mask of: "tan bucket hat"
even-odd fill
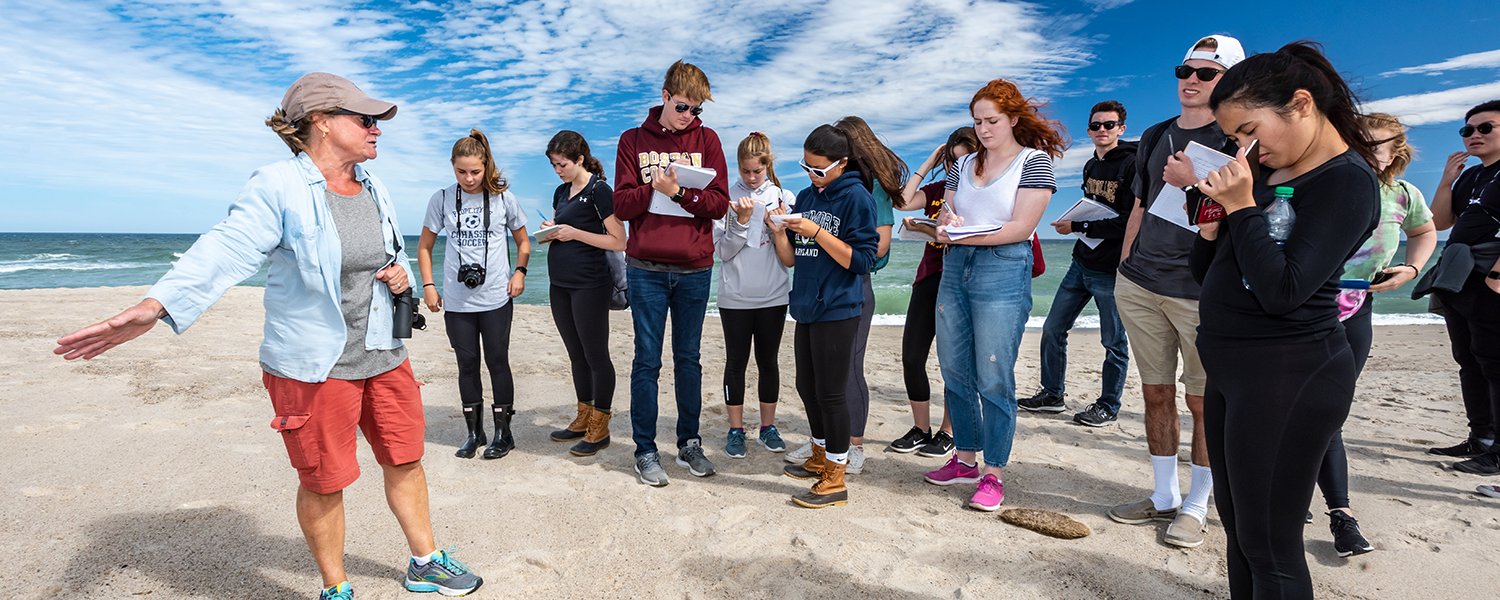
[[[371,98],[350,81],[340,76],[322,72],[312,72],[304,75],[294,82],[285,93],[281,106],[288,121],[295,122],[317,112],[338,108],[386,120],[394,118],[398,107],[393,103]]]

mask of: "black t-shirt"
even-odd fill
[[[1460,243],[1472,245],[1495,240],[1500,228],[1500,160],[1488,166],[1475,166],[1465,171],[1455,182],[1452,189],[1452,213],[1455,217],[1454,225],[1448,239],[1449,243]]]
[[[603,250],[577,240],[564,242],[550,242],[548,250],[548,265],[551,284],[562,288],[579,289],[592,288],[611,284],[612,280]],[[613,214],[612,189],[595,175],[579,195],[569,197],[571,183],[562,183],[554,192],[554,223],[565,224],[589,233],[607,233],[603,221]]]
[[[1379,215],[1379,188],[1375,174],[1363,158],[1351,149],[1305,174],[1279,185],[1295,188],[1290,202],[1296,218],[1284,248],[1270,238],[1262,209],[1274,199],[1274,187],[1258,180],[1253,191],[1258,207],[1236,211],[1224,219],[1216,243],[1197,238],[1191,258],[1192,274],[1201,281],[1199,343],[1222,344],[1246,341],[1295,342],[1321,339],[1339,329],[1337,292],[1344,264],[1371,234]]]

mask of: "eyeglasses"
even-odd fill
[[[1178,79],[1183,80],[1187,79],[1195,73],[1199,80],[1206,83],[1214,80],[1220,74],[1226,72],[1224,69],[1217,69],[1210,67],[1200,67],[1196,68],[1186,65],[1180,65],[1175,68],[1175,74]]]
[[[329,113],[333,115],[345,115],[356,116],[360,118],[360,123],[365,129],[369,129],[375,126],[378,121],[378,117],[373,115],[369,115],[341,109]]]
[[[1466,138],[1471,136],[1476,132],[1482,135],[1488,135],[1495,129],[1496,125],[1492,122],[1486,122],[1476,126],[1470,125],[1466,125],[1460,128],[1459,131],[1461,138]]]
[[[832,170],[847,159],[841,158],[825,167],[819,168],[811,167],[803,160],[799,160],[799,164],[803,170],[812,175],[819,178],[827,178]]]
[[[700,115],[703,111],[702,106],[693,107],[686,103],[682,102],[677,102],[674,107],[677,113],[689,112],[695,117]]]
[[[1117,125],[1123,125],[1123,121],[1110,120],[1108,121],[1094,121],[1089,123],[1088,128],[1091,131],[1099,131],[1101,128],[1107,131],[1112,131]]]

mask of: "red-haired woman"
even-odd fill
[[[953,422],[956,453],[944,467],[926,474],[925,480],[936,485],[978,483],[968,506],[985,511],[997,510],[1005,497],[1000,473],[1009,460],[1016,419],[1014,364],[1032,303],[1030,239],[1056,187],[1051,158],[1061,156],[1065,144],[1056,124],[1040,116],[1037,104],[1025,98],[1013,83],[996,78],[977,92],[969,105],[980,147],[949,171],[938,241],[948,245],[943,269],[948,275],[939,284],[937,326],[938,355],[945,386],[945,402]],[[976,459],[982,450],[985,462],[982,474]]]

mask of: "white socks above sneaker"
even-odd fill
[[[1177,455],[1168,456],[1151,456],[1151,460],[1154,477],[1154,489],[1151,499],[1156,510],[1167,510],[1179,507],[1183,503],[1177,471]]]
[[[435,558],[439,551],[434,551],[433,553],[423,557],[413,556],[410,559],[419,567],[424,566],[430,562]]]
[[[1191,468],[1191,480],[1190,489],[1180,508],[1180,512],[1192,515],[1205,523],[1208,509],[1208,502],[1212,491],[1213,483],[1212,473],[1209,467],[1193,464]]]

